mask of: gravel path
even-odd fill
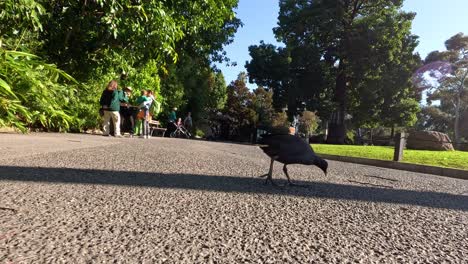
[[[266,185],[257,176],[268,172],[269,160],[256,146],[159,138],[143,139],[118,139],[95,136],[46,134],[25,136],[0,134],[0,263],[250,263],[468,263],[468,181],[373,167],[329,161],[329,175],[325,177],[317,167],[291,166],[289,170],[292,178],[301,183],[308,184],[308,188],[292,187],[281,189]],[[284,182],[281,167],[277,165],[273,174],[279,184]]]

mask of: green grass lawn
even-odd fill
[[[403,162],[417,164],[436,166],[443,167],[463,169],[468,170],[468,152],[452,151],[432,151],[410,150],[404,150]],[[316,153],[344,156],[366,158],[384,160],[393,160],[394,147],[370,146],[337,145],[315,144],[312,145]]]

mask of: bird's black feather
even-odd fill
[[[314,152],[310,145],[297,136],[281,134],[271,134],[267,135],[263,135],[261,140],[258,142],[262,145],[261,148],[267,155],[282,163],[287,164],[299,164],[312,165],[316,157]]]

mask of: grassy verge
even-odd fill
[[[404,150],[403,162],[409,163],[444,167],[468,170],[468,152],[452,151],[431,151],[409,150]],[[370,146],[335,145],[315,144],[313,146],[316,153],[320,154],[320,153],[324,154],[344,156],[366,158],[384,160],[393,160],[394,147]]]

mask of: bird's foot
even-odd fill
[[[267,174],[265,174],[257,177],[263,178],[269,176],[268,172]]]

